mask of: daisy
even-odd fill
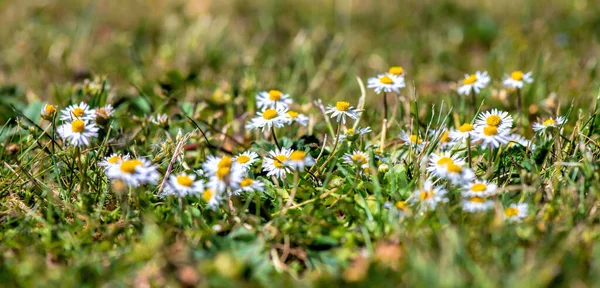
[[[435,153],[431,155],[429,160],[429,164],[426,170],[431,173],[435,176],[444,178],[448,173],[448,165],[451,164],[462,165],[466,164],[464,160],[459,158],[458,155],[452,155],[448,152],[443,152],[441,153]]]
[[[553,118],[549,118],[541,123],[537,122],[533,124],[533,130],[538,133],[543,134],[547,131],[546,130],[561,126],[562,125],[566,122],[566,118],[561,116],[558,117],[554,119]]]
[[[119,165],[110,166],[106,171],[107,177],[112,180],[120,180],[130,186],[138,186],[144,184],[155,184],[160,176],[157,171],[155,166],[149,161],[142,158],[130,159],[122,161]]]
[[[369,127],[357,127],[356,129],[350,128],[346,129],[345,133],[340,135],[339,138],[340,141],[342,141],[348,138],[354,139],[354,136],[358,136],[366,134],[372,132],[371,128]]]
[[[259,157],[257,153],[250,151],[246,151],[242,153],[233,158],[232,160],[236,162],[240,165],[245,169],[250,169],[253,164],[257,161]]]
[[[150,121],[154,124],[158,126],[165,127],[168,125],[168,118],[167,114],[157,114],[156,116],[152,116],[150,117]]]
[[[223,193],[229,189],[230,191],[234,191],[239,188],[239,185],[243,178],[246,176],[247,172],[243,167],[234,162],[229,166],[225,166],[219,167],[217,171],[209,179],[208,186],[214,191],[218,193]]]
[[[206,187],[202,193],[202,197],[207,203],[209,208],[213,210],[217,208],[219,204],[222,199],[222,195],[217,193],[216,194],[214,190],[211,190],[213,189]]]
[[[266,130],[270,130],[272,127],[279,128],[284,126],[287,122],[286,118],[287,108],[280,108],[274,109],[268,108],[261,112],[257,112],[257,116],[250,121],[245,127],[250,130],[257,129],[261,128],[263,132]]]
[[[57,131],[61,138],[68,142],[72,146],[89,146],[92,137],[97,137],[99,128],[93,123],[89,122],[85,120],[76,119],[71,122],[67,122],[58,127]]]
[[[400,93],[400,88],[406,87],[405,85],[403,77],[396,77],[386,73],[387,74],[381,74],[376,77],[372,77],[368,79],[368,88],[373,88],[378,95],[382,92],[389,93],[391,92]]]
[[[519,222],[523,220],[527,215],[528,211],[528,205],[525,203],[520,203],[516,204],[512,204],[507,208],[504,211],[504,219],[511,222]]]
[[[429,210],[434,210],[438,203],[443,202],[447,202],[448,200],[446,197],[447,191],[439,186],[434,186],[432,180],[427,180],[423,185],[421,189],[414,191],[410,199],[411,203],[420,203],[420,208],[421,212]]]
[[[447,166],[447,170],[444,178],[448,179],[452,184],[457,185],[461,185],[465,183],[469,182],[473,180],[475,176],[475,174],[472,169],[468,168],[469,167],[464,167],[464,164],[448,163]]]
[[[453,146],[455,143],[453,139],[450,135],[450,131],[446,130],[435,130],[431,132],[431,134],[435,139],[439,134],[439,140],[438,145],[443,149]]]
[[[98,163],[99,166],[104,167],[105,171],[111,167],[116,165],[117,167],[123,160],[127,160],[131,157],[128,155],[121,156],[120,154],[114,153],[109,156],[104,158],[102,161]]]
[[[264,192],[264,183],[261,181],[249,178],[243,178],[240,183],[239,187],[240,188],[235,191],[234,190],[234,194],[238,195],[244,192],[250,192],[255,191],[260,192]]]
[[[485,181],[476,180],[473,182],[463,186],[463,190],[460,194],[464,197],[487,197],[491,196],[496,192],[498,188],[496,184]]]
[[[491,112],[487,111],[479,114],[477,119],[475,122],[475,126],[494,126],[503,129],[511,129],[513,125],[513,120],[512,116],[507,113],[507,112],[496,109],[492,109]]]
[[[420,148],[426,143],[417,135],[413,135],[415,134],[409,135],[403,131],[399,139],[404,141],[404,144],[411,146],[415,146],[419,148]]]
[[[387,74],[392,77],[402,78],[403,80],[405,73],[403,67],[399,66],[393,66],[391,67],[390,67]]]
[[[449,137],[455,140],[455,141],[464,140],[468,138],[469,137],[473,137],[475,133],[475,126],[471,124],[467,123],[463,123],[458,129],[454,130],[449,133]]]
[[[42,118],[49,121],[53,119],[53,118],[56,113],[57,108],[53,105],[47,104],[41,108],[41,110],[40,114]]]
[[[95,118],[96,122],[100,124],[104,124],[108,122],[109,119],[113,117],[114,112],[114,108],[109,104],[108,104],[103,107],[96,109],[95,112],[96,113]]]
[[[289,94],[284,94],[278,90],[272,90],[268,91],[263,91],[258,93],[256,97],[257,99],[257,104],[258,108],[262,108],[266,109],[266,108],[278,110],[279,109],[287,109],[292,102],[292,100]]]
[[[530,83],[534,82],[532,76],[531,78],[532,72],[525,73],[525,74],[521,71],[518,70],[513,72],[509,75],[505,75],[504,79],[503,80],[503,85],[509,88],[516,88],[521,89],[524,85],[524,83]]]
[[[291,123],[295,122],[303,126],[307,126],[308,124],[309,118],[305,115],[295,111],[291,111],[291,110],[284,115],[286,120],[291,124]]]
[[[227,156],[219,157],[211,155],[207,155],[207,159],[203,165],[203,169],[208,175],[212,175],[216,174],[219,169],[219,168],[228,167],[230,168],[233,164],[233,160],[231,157]],[[243,155],[242,153],[240,156]]]
[[[491,147],[496,148],[504,144],[508,144],[509,131],[493,126],[485,125],[487,126],[481,126],[477,128],[477,132],[474,137],[475,141],[481,140],[482,142],[481,144],[483,148]]]
[[[470,212],[470,213],[486,211],[491,209],[494,207],[494,203],[492,200],[488,200],[484,198],[478,197],[471,197],[471,198],[463,200],[462,205],[463,210],[466,212]]]
[[[275,176],[281,179],[285,178],[286,174],[291,173],[292,170],[288,163],[288,159],[289,160],[293,150],[286,148],[278,149],[269,152],[268,156],[263,159],[263,171],[267,172],[267,176]]]
[[[73,104],[65,109],[61,110],[61,115],[60,120],[72,120],[76,119],[87,120],[95,120],[95,110],[90,108],[89,105],[83,102],[78,103],[80,104]]]
[[[355,165],[363,167],[368,167],[368,156],[366,152],[358,151],[359,150],[354,150],[352,154],[346,153],[342,158],[346,164]]]
[[[325,112],[326,115],[331,114],[330,118],[336,118],[336,122],[340,122],[340,118],[343,125],[346,123],[346,116],[355,120],[358,119],[358,115],[359,111],[351,106],[349,102],[342,101],[338,101],[335,106],[328,105],[327,109]]]
[[[388,202],[384,202],[384,208],[389,209],[393,207],[397,212],[398,217],[402,218],[403,217],[410,213],[410,209],[409,204],[407,201],[398,201],[394,203]]]
[[[520,145],[525,147],[529,147],[530,145],[530,141],[526,139],[522,136],[518,134],[514,133],[513,133],[508,136],[508,142],[507,146],[510,147],[511,147],[514,145]],[[530,147],[533,148],[533,147],[534,146]]]
[[[484,72],[477,71],[475,74],[465,75],[465,77],[462,81],[462,85],[457,89],[458,94],[463,95],[469,95],[473,91],[477,94],[490,83],[490,78],[485,70]]]
[[[174,195],[178,197],[184,197],[188,195],[201,194],[204,190],[204,186],[201,180],[195,180],[196,175],[191,174],[181,173],[177,175],[170,175],[169,180],[166,184],[167,184],[161,195],[161,196],[165,196]]]
[[[289,158],[286,163],[290,167],[295,170],[304,170],[304,168],[308,166],[309,167],[315,164],[315,160],[309,155],[305,153],[307,152],[296,150],[290,154]]]

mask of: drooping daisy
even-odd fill
[[[287,148],[283,148],[281,149],[277,149],[273,151],[270,151],[268,155],[263,159],[263,171],[267,172],[267,176],[275,176],[281,179],[285,178],[286,174],[291,173],[292,170],[288,163],[288,161],[292,153],[292,150]]]
[[[292,102],[292,100],[289,94],[285,94],[278,90],[272,90],[268,91],[263,91],[258,93],[256,97],[257,99],[257,104],[258,108],[262,108],[267,109],[267,108],[276,110],[281,109],[287,109]]]
[[[471,124],[467,123],[464,123],[456,130],[451,131],[449,135],[450,137],[456,141],[461,141],[467,139],[470,135],[473,139],[473,135],[477,132],[475,132],[475,126]]]
[[[41,108],[40,115],[43,119],[51,121],[56,113],[56,109],[57,110],[55,106],[50,104],[46,104]]]
[[[129,186],[138,186],[144,184],[155,184],[160,177],[154,165],[148,160],[142,158],[123,160],[119,165],[110,166],[106,171],[107,177],[112,180],[120,180]]]
[[[342,158],[346,164],[355,165],[362,167],[367,167],[368,169],[368,153],[357,150],[353,150],[352,154],[346,153]]]
[[[566,122],[566,118],[561,116],[558,117],[554,119],[553,118],[549,118],[541,123],[537,122],[533,124],[533,130],[537,133],[543,134],[547,131],[546,130],[561,126],[562,125]]]
[[[488,200],[484,198],[478,197],[472,197],[462,201],[462,207],[465,212],[475,213],[476,212],[488,211],[494,207],[494,203],[492,200]]]
[[[345,133],[341,134],[340,133],[339,140],[342,141],[348,138],[351,139],[355,139],[355,136],[358,136],[366,134],[372,132],[371,128],[369,127],[357,127],[356,129],[350,128],[346,129]]]
[[[441,153],[435,153],[430,156],[428,166],[426,170],[434,175],[438,177],[445,177],[448,173],[448,164],[464,165],[466,162],[457,155],[452,155],[448,152],[443,152]]]
[[[325,114],[331,114],[329,118],[336,118],[336,122],[340,122],[340,118],[343,125],[346,123],[346,116],[355,120],[358,119],[358,115],[359,111],[351,106],[349,102],[341,101],[337,101],[335,107],[328,104]]]
[[[518,134],[514,133],[513,133],[508,136],[508,142],[507,146],[510,147],[511,147],[514,145],[521,145],[524,147],[529,147],[531,143],[530,141],[526,139],[522,136]],[[533,148],[535,146],[531,145],[533,146],[529,148]]]
[[[442,130],[432,130],[431,135],[435,138],[439,137],[439,141],[438,144],[441,149],[445,149],[451,147],[455,145],[455,141],[454,140],[451,136],[449,130],[444,129]]]
[[[240,165],[245,169],[249,169],[258,159],[259,157],[257,153],[250,151],[246,151],[242,153],[233,158],[232,160],[236,162]]]
[[[108,104],[103,107],[99,108],[95,110],[96,115],[95,119],[98,124],[106,124],[112,117],[114,113],[114,108],[109,104]]]
[[[166,196],[173,195],[181,198],[189,195],[193,195],[203,193],[204,189],[203,181],[199,180],[195,180],[196,175],[184,173],[181,173],[177,175],[170,175],[169,180],[163,191],[161,195]]]
[[[122,155],[115,153],[114,153],[109,156],[104,158],[101,162],[97,164],[102,167],[106,170],[113,166],[118,166],[123,160],[127,160],[131,157],[128,155]]]
[[[511,129],[513,126],[513,120],[512,116],[508,114],[508,112],[503,111],[496,109],[492,109],[491,111],[487,111],[479,114],[475,122],[475,126],[493,126],[497,127],[501,129]]]
[[[528,211],[528,205],[525,203],[519,203],[517,204],[512,204],[507,208],[504,211],[504,218],[506,221],[515,222],[519,222],[523,220],[527,215]]]
[[[474,137],[475,141],[482,141],[480,145],[484,148],[490,147],[495,148],[499,147],[501,145],[508,143],[509,131],[504,129],[499,128],[495,126],[485,125],[487,126],[483,126],[477,127],[477,132]]]
[[[154,116],[152,116],[150,117],[150,121],[154,124],[158,126],[164,127],[168,126],[168,118],[167,114],[158,114]]]
[[[452,184],[457,185],[461,185],[469,182],[473,180],[475,176],[475,174],[472,169],[464,166],[464,164],[451,163],[447,164],[446,173],[444,177],[449,180]]]
[[[421,148],[425,143],[422,138],[417,135],[412,134],[410,135],[405,132],[402,132],[400,138],[400,140],[403,140],[405,145],[413,146],[416,147]]]
[[[88,104],[83,102],[78,103],[80,104],[73,104],[66,108],[61,111],[61,115],[60,119],[65,121],[69,121],[77,119],[84,120],[95,120],[95,110],[90,108]]]
[[[448,200],[446,197],[447,191],[443,188],[439,186],[435,186],[431,180],[427,180],[420,189],[414,191],[409,201],[414,204],[419,203],[420,205],[420,211],[423,212],[429,210],[434,210],[439,202],[447,202]]]
[[[476,180],[476,181],[467,184],[463,186],[463,190],[460,194],[464,197],[487,197],[491,196],[496,192],[498,188],[496,184],[485,181]]]
[[[305,115],[295,111],[289,110],[285,115],[285,119],[290,123],[296,122],[297,123],[301,125],[306,126],[308,125],[309,118]]]
[[[202,197],[207,203],[207,205],[210,209],[215,210],[218,206],[222,199],[222,194],[217,193],[209,187],[206,187],[202,193]]]
[[[269,130],[273,127],[278,128],[283,127],[288,121],[286,120],[287,108],[282,108],[274,109],[268,108],[261,112],[257,112],[257,116],[250,121],[246,126],[247,129],[251,130],[260,128],[262,131]]]
[[[309,167],[315,164],[315,160],[309,155],[306,152],[298,150],[294,150],[290,155],[288,161],[287,159],[287,163],[292,169],[299,170],[304,170],[304,168],[308,166]]]
[[[262,181],[254,179],[248,178],[243,178],[239,184],[239,188],[235,191],[234,190],[234,194],[238,195],[244,192],[250,192],[255,191],[260,192],[264,192],[264,184]]]
[[[402,66],[393,66],[388,69],[388,76],[402,78],[403,81],[404,79],[405,72]]]
[[[473,90],[477,95],[484,88],[488,85],[490,81],[490,77],[486,71],[482,72],[478,71],[474,74],[469,74],[471,75],[466,74],[464,79],[462,81],[462,85],[456,91],[461,95],[469,95]]]
[[[71,146],[89,146],[91,141],[91,137],[97,137],[99,128],[94,123],[79,119],[76,119],[70,122],[67,122],[58,127],[57,130],[58,134]]]
[[[509,88],[522,88],[524,85],[524,83],[530,83],[534,82],[532,76],[531,78],[532,72],[524,73],[518,70],[513,72],[509,75],[505,75],[505,76],[503,80],[503,85]]]
[[[376,77],[372,77],[368,79],[368,88],[373,88],[376,93],[379,94],[383,92],[388,93],[393,92],[400,93],[400,88],[406,87],[405,85],[403,77],[395,77],[386,73],[387,74],[381,74]]]

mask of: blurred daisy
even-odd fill
[[[531,78],[532,72],[525,73],[525,75],[522,71],[518,71],[518,70],[513,72],[509,75],[505,75],[504,79],[503,80],[503,85],[509,88],[522,88],[524,85],[524,83],[530,83],[534,82],[532,76]]]
[[[274,109],[268,108],[261,112],[257,112],[257,116],[250,121],[246,126],[246,128],[252,130],[261,128],[264,133],[265,130],[269,130],[273,127],[278,128],[283,127],[287,122],[286,118],[287,108],[282,108]]]
[[[203,192],[202,193],[202,197],[207,203],[209,208],[213,210],[217,208],[222,198],[221,194],[217,193],[213,190],[210,188],[205,188]]]
[[[457,155],[452,155],[448,152],[443,152],[441,153],[435,153],[430,156],[428,166],[426,170],[435,176],[440,177],[445,177],[448,173],[448,164],[464,165],[466,162]]]
[[[62,110],[61,111],[61,115],[60,120],[73,120],[77,119],[86,120],[95,120],[95,110],[90,108],[89,105],[83,102],[78,103],[80,104],[73,104]]]
[[[129,186],[138,186],[144,184],[155,184],[160,177],[154,165],[148,160],[141,158],[135,159],[122,160],[119,165],[112,165],[106,171],[107,177],[112,180],[120,180]]]
[[[219,157],[211,155],[208,155],[206,160],[203,165],[203,169],[207,174],[212,175],[216,174],[220,167],[221,168],[226,167],[231,168],[232,165],[234,160],[231,157],[227,156]],[[242,154],[237,157],[239,157],[244,154],[242,152]],[[243,167],[243,164],[239,164],[242,165]]]
[[[305,151],[295,150],[290,154],[289,158],[286,163],[290,167],[293,169],[298,170],[304,170],[304,168],[308,166],[309,167],[315,164],[315,160],[309,155],[304,152]]]
[[[89,146],[92,137],[97,137],[99,128],[93,123],[89,122],[86,120],[75,119],[73,121],[64,123],[57,128],[57,131],[61,138],[63,138],[69,145],[74,146]]]
[[[403,140],[405,145],[414,146],[421,148],[424,144],[424,141],[417,135],[408,135],[407,133],[403,132],[402,131],[400,138],[400,140]]]
[[[181,173],[177,175],[170,175],[169,180],[161,195],[166,196],[173,195],[181,198],[190,195],[199,194],[204,191],[204,186],[201,180],[195,180],[196,176],[192,174]]]
[[[104,158],[101,162],[97,164],[102,167],[106,170],[113,166],[118,166],[123,160],[127,160],[131,157],[128,155],[121,156],[120,154],[114,153],[109,156]]]
[[[339,138],[340,141],[342,141],[346,139],[347,138],[354,139],[355,137],[353,136],[358,136],[366,134],[372,132],[371,128],[369,127],[357,127],[356,129],[350,128],[346,129],[345,133],[340,135]]]
[[[462,189],[461,195],[464,197],[487,197],[491,196],[496,192],[498,188],[496,184],[485,181],[476,180],[474,182],[464,185]]]
[[[463,200],[462,205],[463,210],[466,212],[475,213],[473,212],[478,212],[487,211],[493,208],[494,207],[494,203],[492,200],[488,200],[484,198],[478,197],[473,197]]]
[[[467,123],[461,125],[458,129],[450,132],[449,136],[456,141],[463,140],[467,139],[470,135],[472,139],[475,133],[475,126],[471,124]]]
[[[341,101],[337,101],[335,107],[328,104],[325,114],[331,114],[329,118],[336,118],[336,122],[340,122],[340,118],[343,125],[346,123],[346,116],[355,120],[358,119],[358,110],[353,108],[349,102]]]
[[[487,72],[483,72],[477,71],[475,74],[465,75],[465,77],[462,81],[462,85],[456,91],[461,95],[469,95],[473,90],[477,95],[484,88],[488,85],[490,81],[490,77],[489,77]]]
[[[522,145],[524,147],[529,147],[530,143],[530,141],[526,139],[522,136],[518,134],[514,133],[513,133],[508,136],[508,142],[507,146],[510,147],[511,147],[516,144],[518,145]]]
[[[308,125],[309,118],[305,115],[295,111],[291,111],[291,110],[287,112],[284,117],[290,124],[294,122],[295,122],[301,125],[306,126]]]
[[[566,118],[561,116],[558,117],[554,119],[550,118],[542,122],[541,123],[537,122],[533,124],[533,130],[537,133],[543,134],[547,131],[546,130],[561,126],[562,125],[566,122]]]
[[[258,180],[253,179],[249,178],[245,178],[243,179],[242,179],[239,185],[239,187],[235,192],[234,190],[234,194],[238,195],[244,192],[250,192],[255,191],[260,192],[264,192],[264,183]]]
[[[384,208],[389,209],[394,208],[397,212],[398,217],[402,218],[403,217],[410,213],[410,209],[409,204],[407,201],[398,201],[394,203],[388,202],[384,202]]]
[[[447,191],[439,186],[435,186],[431,180],[427,180],[423,185],[421,189],[414,191],[409,201],[414,204],[419,203],[421,212],[429,210],[434,210],[439,202],[447,202],[448,200],[446,197]]]
[[[504,211],[504,219],[511,222],[519,222],[523,220],[527,215],[528,211],[528,205],[525,203],[520,203],[516,204],[512,204],[507,208]]]
[[[464,164],[454,163],[447,163],[447,170],[444,178],[448,179],[452,184],[457,185],[461,185],[465,183],[469,182],[473,180],[475,176],[475,174],[472,169],[468,168],[469,167],[464,167]]]
[[[475,126],[494,126],[503,129],[511,129],[513,125],[513,120],[512,116],[508,114],[508,112],[503,111],[496,109],[492,109],[491,111],[487,111],[479,114],[477,119],[475,122]]]
[[[446,130],[437,130],[432,132],[432,135],[435,137],[439,136],[439,140],[438,144],[440,148],[444,149],[449,147],[454,146],[455,143],[453,139],[450,135],[450,131]]]
[[[114,108],[109,104],[108,104],[103,107],[99,108],[95,110],[96,116],[95,114],[95,119],[98,124],[106,124],[112,117],[114,113]]]
[[[167,114],[157,114],[156,116],[152,116],[150,117],[150,121],[154,124],[158,126],[165,127],[168,125],[168,118]]]
[[[246,170],[241,166],[234,162],[228,166],[224,165],[219,167],[217,172],[210,176],[207,186],[213,191],[217,193],[223,193],[226,191],[234,191],[239,188],[239,184],[246,175]]]
[[[262,108],[266,109],[266,108],[278,110],[279,109],[287,109],[290,104],[292,104],[292,100],[289,94],[285,94],[278,90],[271,90],[269,91],[262,91],[257,94],[257,104],[258,108]]]
[[[405,72],[403,68],[404,67],[399,66],[393,66],[389,68],[387,75],[390,77],[402,78],[403,81],[404,79]]]
[[[275,176],[281,179],[285,178],[286,174],[291,173],[292,170],[288,163],[288,161],[292,153],[292,150],[287,148],[272,150],[263,160],[263,171],[267,172],[267,176]]]
[[[368,167],[368,156],[366,152],[359,151],[354,149],[353,153],[349,154],[349,153],[344,154],[342,158],[346,164],[355,165],[363,167]]]
[[[481,146],[484,148],[490,147],[495,148],[499,147],[500,145],[507,144],[508,142],[509,131],[493,126],[485,125],[487,126],[481,126],[477,128],[477,132],[474,137],[475,141],[481,140]]]
[[[245,169],[250,169],[251,166],[257,161],[259,157],[257,153],[250,151],[246,151],[242,153],[233,158],[232,160],[236,162],[240,165]]]
[[[368,79],[368,88],[373,88],[376,93],[379,94],[382,92],[389,93],[391,92],[400,93],[400,88],[406,87],[405,85],[403,77],[395,77],[386,73],[387,74],[381,74],[376,77],[372,77]]]
[[[56,113],[57,108],[53,105],[47,104],[41,108],[40,115],[43,119],[51,121]]]

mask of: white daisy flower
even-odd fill
[[[475,126],[494,126],[503,129],[511,129],[513,126],[513,120],[512,116],[508,114],[508,112],[503,111],[496,109],[492,109],[491,112],[487,111],[479,114],[475,122]]]
[[[284,116],[284,117],[290,124],[294,122],[295,122],[303,126],[307,126],[308,124],[309,118],[305,115],[295,111],[289,110]]]
[[[168,122],[168,118],[167,114],[157,114],[156,116],[152,116],[150,117],[150,121],[154,124],[158,126],[164,127],[167,126]]]
[[[40,115],[41,117],[46,120],[52,120],[54,116],[56,113],[57,108],[54,105],[46,104],[41,108]]]
[[[257,153],[250,151],[246,151],[231,159],[234,161],[239,165],[240,165],[245,169],[250,169],[253,164],[257,161],[259,157]]]
[[[419,203],[420,205],[420,211],[423,212],[429,210],[434,210],[439,202],[447,202],[448,200],[446,197],[447,191],[443,188],[439,186],[434,186],[432,180],[427,180],[423,185],[421,189],[414,191],[409,201],[414,204]]]
[[[405,132],[402,132],[400,138],[400,140],[403,140],[405,145],[412,146],[419,148],[422,148],[425,143],[426,143],[422,138],[417,135],[412,134],[410,135]]]
[[[214,191],[218,193],[223,193],[229,189],[229,191],[234,191],[239,188],[239,185],[242,180],[247,174],[245,169],[241,166],[235,163],[229,167],[220,167],[216,173],[209,178],[208,186]]]
[[[222,200],[223,199],[222,194],[216,193],[215,191],[208,187],[206,187],[202,193],[202,197],[207,203],[207,205],[210,209],[215,210],[219,205],[219,204]]]
[[[508,136],[508,142],[507,146],[510,147],[511,147],[514,145],[521,145],[525,147],[529,147],[530,145],[530,141],[526,139],[522,136],[518,134],[514,133],[513,133]],[[531,148],[535,147],[533,146],[533,144]]]
[[[496,148],[500,146],[508,143],[509,131],[493,126],[485,125],[487,126],[480,126],[476,128],[477,133],[475,135],[474,140],[477,141],[482,140],[481,146],[484,148],[491,147]]]
[[[295,150],[290,154],[289,158],[286,163],[287,165],[293,169],[301,171],[304,170],[305,167],[309,167],[315,164],[315,160],[309,155],[303,151],[298,150]]]
[[[487,181],[475,180],[474,182],[466,184],[462,187],[463,191],[460,193],[464,197],[488,197],[494,195],[498,188],[496,184]]]
[[[281,179],[285,178],[286,174],[291,173],[292,170],[288,163],[288,161],[292,153],[292,150],[287,148],[283,148],[281,149],[277,149],[273,151],[270,151],[268,155],[263,160],[263,171],[267,172],[267,176],[275,176]]]
[[[108,104],[103,107],[96,109],[95,112],[96,113],[95,118],[96,122],[100,124],[104,124],[108,122],[112,117],[114,113],[114,108],[109,104]]]
[[[492,200],[488,200],[484,198],[478,197],[472,197],[462,201],[462,207],[465,212],[475,213],[476,212],[488,211],[494,207],[494,203]]]
[[[69,145],[74,146],[89,146],[92,137],[97,137],[99,128],[97,127],[95,123],[89,122],[86,120],[77,119],[63,124],[56,129],[61,138],[63,138]]]
[[[461,141],[467,139],[470,135],[472,139],[475,133],[476,133],[474,125],[467,123],[463,123],[458,129],[454,130],[449,133],[450,138],[451,138],[456,141]]]
[[[429,164],[426,170],[435,176],[443,178],[448,174],[448,164],[454,164],[463,166],[466,162],[457,155],[452,155],[448,152],[443,152],[441,153],[435,153],[431,155],[429,160]]]
[[[203,193],[204,189],[203,182],[199,180],[195,180],[196,175],[191,174],[181,173],[177,175],[170,175],[169,180],[160,196],[166,196],[173,195],[181,198],[189,195],[193,195]]]
[[[373,88],[376,93],[379,94],[382,92],[389,93],[391,92],[400,93],[400,88],[405,87],[404,78],[402,77],[395,77],[391,75],[386,73],[387,74],[381,74],[376,77],[372,77],[368,79],[368,88]]]
[[[537,122],[533,124],[533,130],[537,133],[543,134],[547,131],[546,130],[558,127],[562,125],[566,122],[566,118],[561,116],[558,117],[554,119],[553,118],[549,118],[546,120],[542,122]]]
[[[278,128],[282,127],[289,122],[286,120],[287,108],[282,108],[274,109],[268,108],[261,112],[257,112],[257,116],[250,121],[245,127],[250,130],[257,129],[261,128],[262,131],[269,130],[273,127]]]
[[[439,137],[439,141],[438,144],[441,149],[445,149],[451,147],[455,145],[455,141],[454,140],[450,135],[450,131],[445,129],[441,130],[433,130],[430,135],[434,138],[435,138]]]
[[[127,160],[131,157],[128,155],[121,156],[120,154],[114,153],[109,156],[104,158],[101,162],[97,164],[102,167],[106,170],[113,166],[118,166],[123,160]]]
[[[509,75],[505,75],[504,79],[503,80],[503,85],[509,88],[522,88],[524,85],[524,83],[530,83],[534,82],[532,76],[531,78],[532,72],[525,73],[525,75],[522,71],[518,71],[518,70],[513,72]]]
[[[452,184],[457,185],[461,185],[467,183],[471,181],[475,178],[475,174],[472,169],[468,168],[469,167],[464,167],[464,164],[448,163],[447,165],[447,169],[446,173],[444,177],[449,180]]]
[[[230,168],[233,164],[233,159],[229,156],[218,157],[212,155],[208,155],[206,160],[203,165],[203,169],[208,175],[212,175],[216,174],[219,169],[219,168],[228,167]]]
[[[263,91],[258,93],[256,97],[257,99],[257,104],[258,108],[279,110],[280,109],[287,109],[292,102],[292,100],[289,94],[285,94],[278,90],[271,90],[269,91]]]
[[[355,165],[368,168],[368,153],[357,150],[353,150],[352,154],[346,153],[342,158],[346,164],[353,165]]]
[[[325,114],[331,114],[329,118],[336,118],[336,122],[340,122],[340,118],[343,125],[346,123],[346,116],[355,120],[358,119],[358,115],[359,111],[351,106],[349,102],[341,101],[337,101],[335,107],[328,104]]]
[[[527,216],[528,212],[528,205],[525,203],[519,203],[517,204],[512,204],[507,208],[504,211],[504,219],[511,222],[520,222]]]
[[[138,186],[144,184],[155,184],[158,180],[160,176],[157,171],[155,166],[149,161],[142,158],[130,159],[122,161],[119,165],[110,166],[106,171],[107,177],[112,180],[122,180],[126,184],[130,186]]]
[[[393,66],[389,68],[387,75],[390,77],[402,78],[402,82],[404,82],[405,71],[404,71],[403,67],[399,66]]]
[[[234,194],[238,195],[244,192],[250,192],[255,191],[260,192],[264,192],[264,183],[261,181],[249,178],[245,178],[241,180],[239,187],[235,192],[234,190]]]
[[[61,111],[61,115],[60,119],[62,120],[69,121],[77,119],[84,120],[95,120],[95,110],[91,109],[89,105],[83,102],[78,103],[80,104],[73,104],[66,108]]]
[[[407,201],[398,201],[394,203],[388,202],[384,202],[384,208],[389,209],[393,207],[397,212],[398,217],[401,218],[405,216],[411,212],[408,204]]]
[[[357,127],[356,129],[350,128],[346,129],[345,133],[344,134],[340,134],[339,138],[340,142],[348,138],[353,139],[355,139],[355,136],[359,136],[372,132],[371,128],[369,127]]]
[[[490,77],[486,71],[482,72],[478,71],[474,74],[469,74],[471,75],[466,74],[464,79],[462,80],[462,84],[457,90],[458,94],[463,95],[469,95],[473,90],[477,95],[484,88],[488,85],[490,81]]]

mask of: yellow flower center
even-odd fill
[[[358,154],[353,154],[352,156],[352,160],[355,162],[362,163],[366,163],[367,161],[365,157],[361,154],[356,153]]]
[[[463,124],[457,129],[461,132],[466,133],[464,132],[469,132],[474,130],[474,126],[470,124],[466,123],[464,124]]]
[[[351,103],[343,101],[339,101],[337,102],[336,103],[336,109],[341,111],[345,111],[349,109]]]
[[[403,73],[403,67],[399,66],[392,66],[394,67],[390,67],[388,71],[390,74],[397,75],[402,75]]]
[[[217,170],[216,174],[217,178],[221,180],[222,180],[229,175],[230,171],[230,168],[228,167],[221,167]]]
[[[511,73],[511,77],[513,80],[520,81],[522,80],[524,75],[522,71],[515,71]]]
[[[277,111],[273,109],[267,109],[262,113],[262,117],[266,120],[270,120],[276,117],[277,115]]]
[[[486,190],[487,186],[485,184],[481,183],[477,183],[473,185],[472,184],[471,190],[474,192],[482,192]]]
[[[124,161],[123,161],[120,166],[120,170],[125,173],[132,174],[135,172],[136,167],[140,166],[143,164],[140,160],[136,159],[132,159]]]
[[[412,143],[421,144],[421,139],[416,135],[410,135],[409,137],[409,141]]]
[[[108,113],[105,109],[101,108],[98,108],[96,111],[97,116],[101,117],[106,118],[108,117]]]
[[[556,123],[556,121],[552,119],[548,119],[544,121],[543,124],[543,125],[547,127],[550,126],[554,126]]]
[[[452,164],[454,163],[452,159],[449,157],[443,157],[441,158],[437,161],[438,166],[439,165],[445,165]]]
[[[400,210],[405,210],[403,209],[407,208],[407,205],[405,201],[399,201],[395,203],[395,207]]]
[[[46,114],[51,114],[55,113],[56,109],[56,107],[52,105],[47,105],[46,104],[45,109]]]
[[[302,151],[295,151],[290,155],[290,159],[294,161],[303,161],[306,156],[306,153]]]
[[[274,160],[274,166],[277,168],[282,168],[284,167],[284,163],[288,160],[287,156],[283,155],[277,155]]]
[[[272,101],[280,101],[281,99],[282,92],[278,90],[271,90],[267,93],[269,93],[269,99]]]
[[[354,134],[355,130],[352,128],[350,128],[346,130],[346,134],[349,135],[350,135]]]
[[[249,156],[245,155],[241,155],[237,157],[236,161],[241,164],[244,164],[248,162],[251,158]]]
[[[187,175],[180,175],[176,177],[176,179],[177,183],[183,186],[190,187],[191,187],[194,181]]]
[[[379,79],[382,84],[386,84],[387,85],[392,84],[394,83],[393,79],[392,79],[389,77],[385,75],[383,76]]]
[[[470,202],[477,203],[484,203],[485,201],[485,199],[480,197],[472,197],[470,200]]]
[[[72,122],[72,132],[79,133],[83,132],[85,128],[85,122],[81,120],[77,119]]]
[[[253,184],[254,180],[250,178],[245,178],[240,182],[240,186],[245,187],[247,187]]]
[[[483,133],[487,136],[493,136],[498,134],[498,128],[495,126],[485,126],[483,129]]]
[[[454,173],[461,173],[463,168],[459,165],[457,165],[453,163],[449,163],[447,166],[448,171]]]
[[[477,80],[477,78],[475,74],[472,74],[470,75],[466,78],[463,80],[463,84],[465,85],[469,85],[475,83]]]
[[[504,210],[505,217],[510,218],[518,215],[519,212],[517,208],[513,207],[510,207]]]
[[[217,166],[219,168],[230,168],[232,164],[232,160],[231,157],[227,156],[224,156],[219,162]]]
[[[81,108],[77,107],[72,110],[72,114],[77,117],[82,117],[85,113],[85,111]]]
[[[424,200],[429,199],[433,197],[433,191],[429,190],[431,191],[422,190],[420,193],[420,197],[419,195],[420,200]]]
[[[450,142],[451,140],[451,138],[449,136],[449,131],[444,131],[444,132],[441,137],[440,141],[443,142]]]
[[[114,164],[119,163],[117,162],[121,160],[121,157],[117,155],[116,155],[109,157],[107,160],[107,162],[111,164]]]
[[[298,117],[299,113],[294,111],[288,111],[288,116],[289,114],[290,118],[294,119]]]
[[[212,197],[213,193],[211,189],[205,189],[202,195],[203,199],[208,202]]]
[[[486,124],[492,126],[499,126],[501,122],[501,117],[497,115],[490,115],[486,120]]]

